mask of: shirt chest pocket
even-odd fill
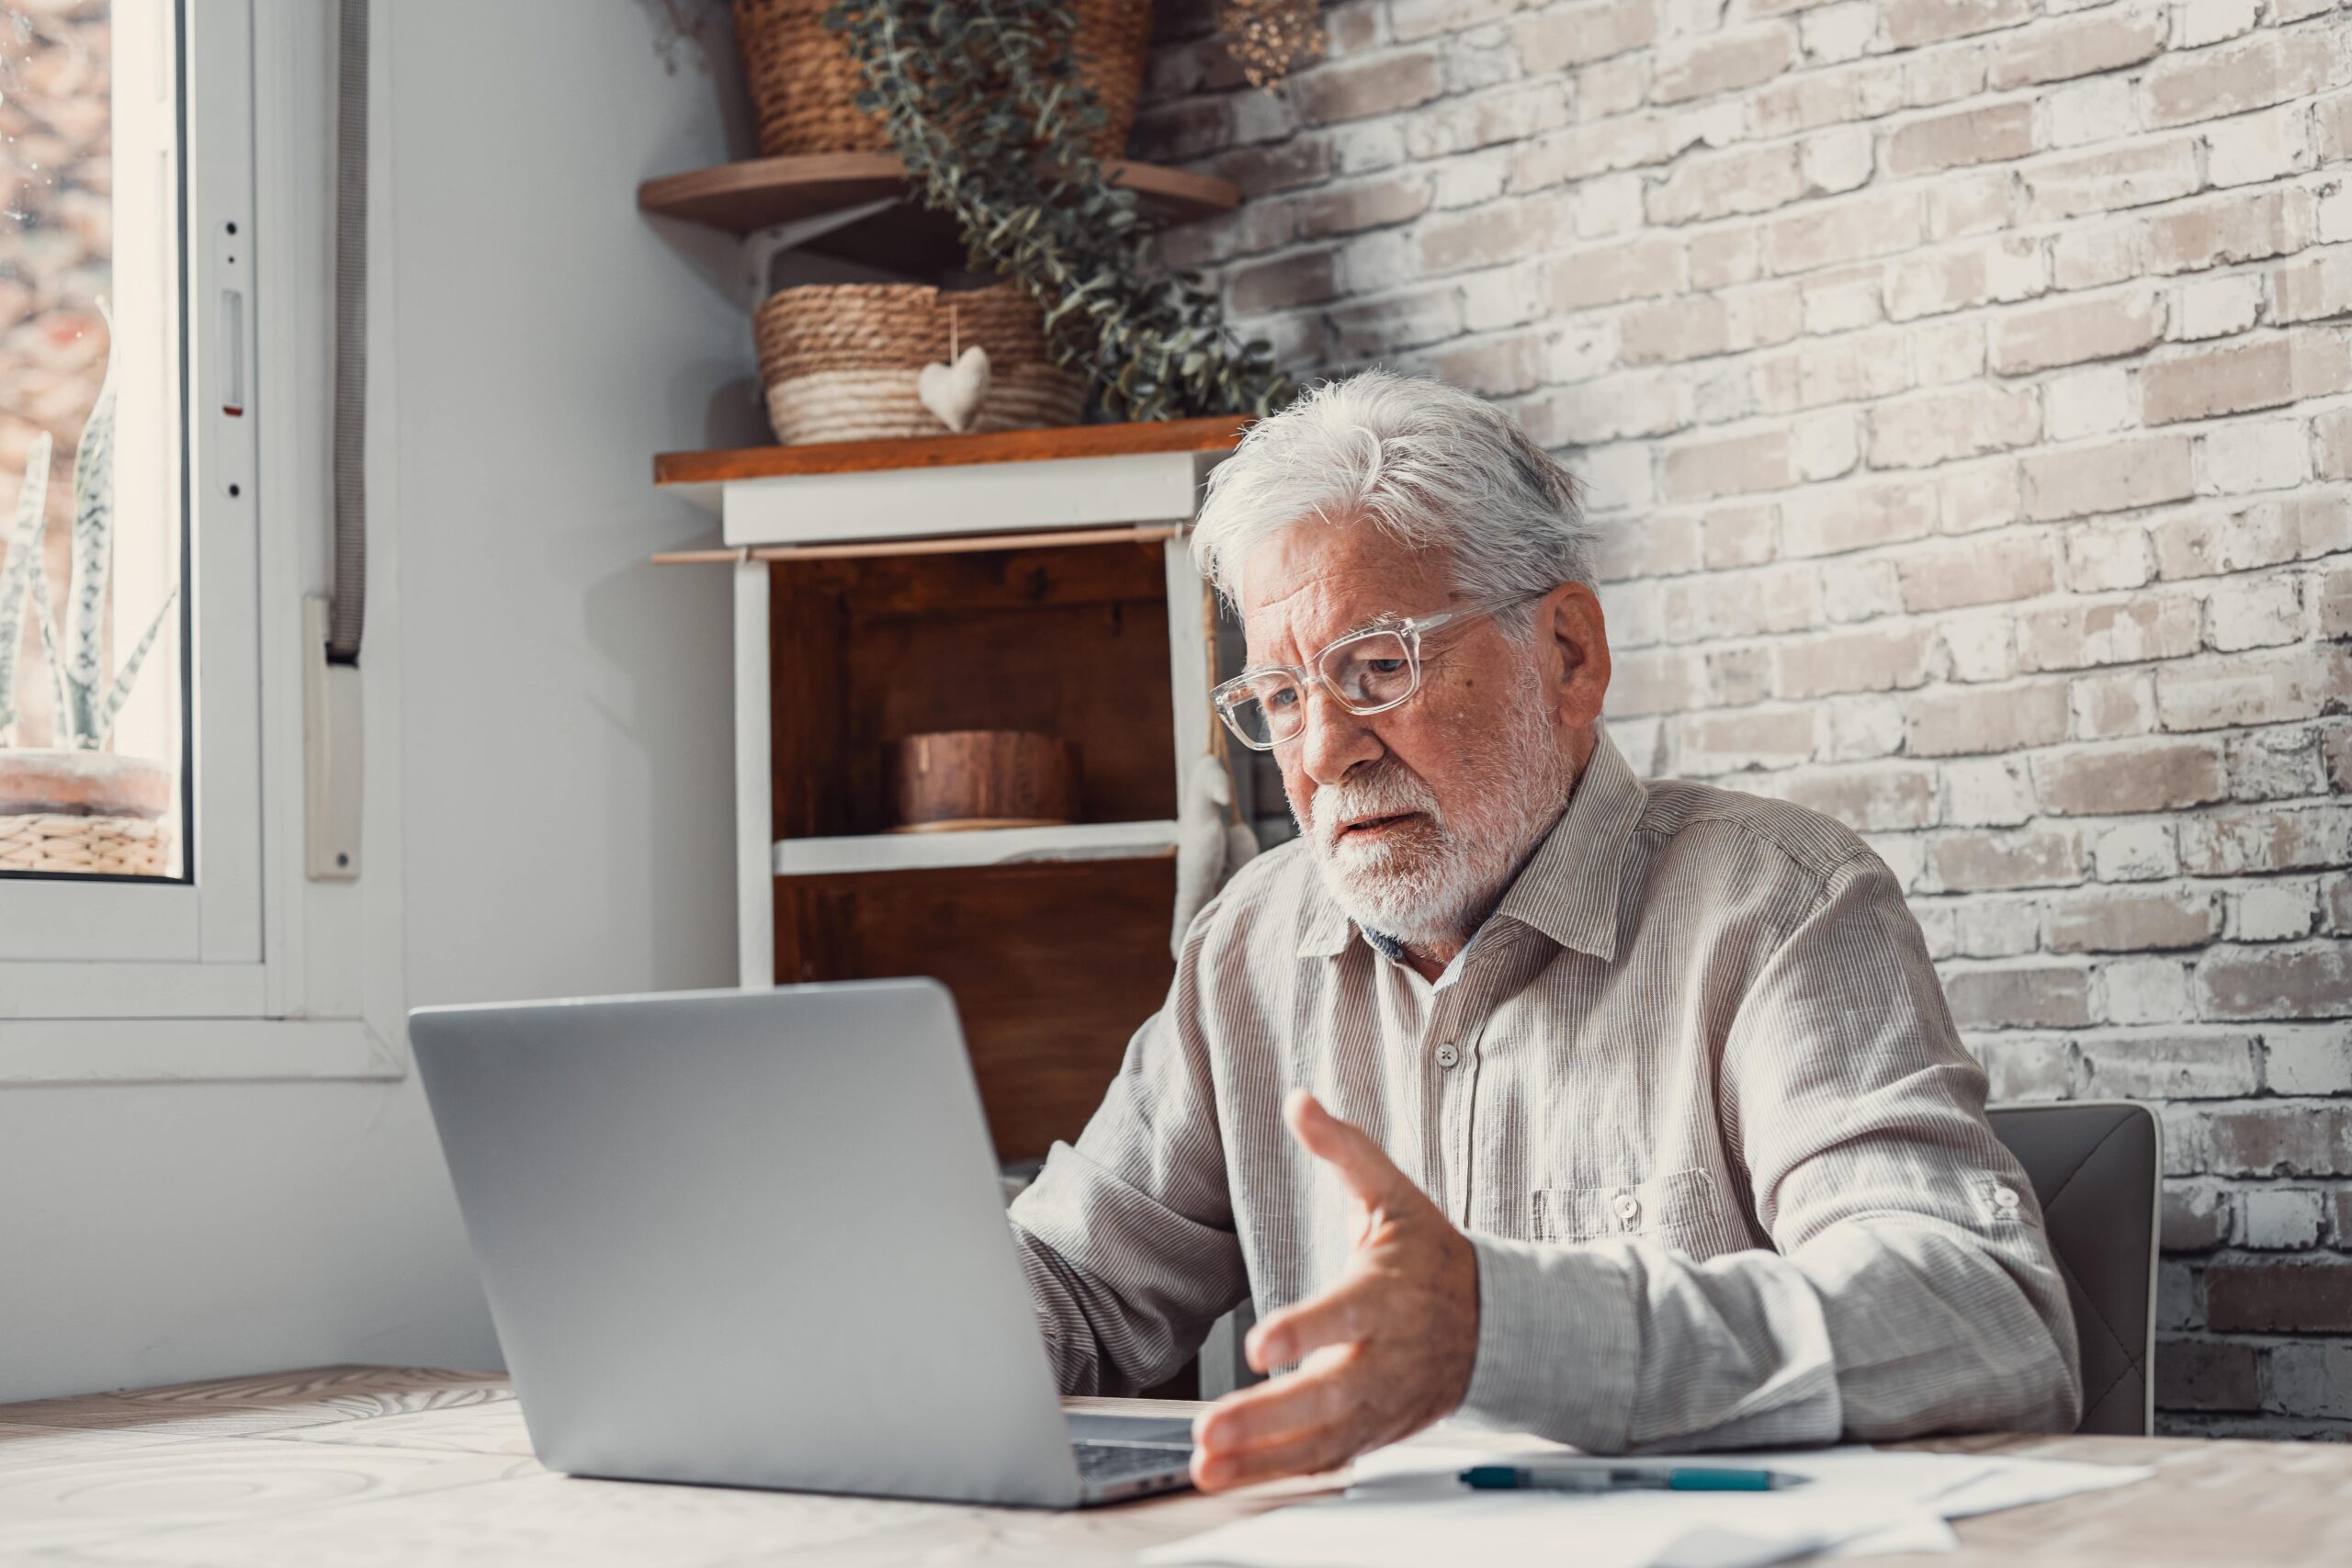
[[[1642,1180],[1596,1186],[1536,1189],[1532,1194],[1532,1239],[1541,1242],[1591,1241],[1611,1236],[1650,1240],[1703,1258],[1746,1246],[1730,1225],[1720,1193],[1707,1172],[1694,1168]]]

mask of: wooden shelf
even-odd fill
[[[774,846],[775,874],[780,877],[1005,865],[1035,863],[1160,857],[1173,854],[1177,825],[1172,819],[1127,822],[1080,823],[1046,827],[779,840]]]
[[[744,235],[770,226],[812,219],[896,197],[910,215],[946,226],[954,261],[964,254],[950,220],[915,207],[900,159],[888,152],[847,152],[757,159],[657,177],[639,184],[638,199],[640,210]],[[1136,192],[1147,213],[1164,222],[1188,221],[1231,210],[1239,200],[1233,184],[1209,176],[1129,160],[1113,160],[1104,166],[1114,183]],[[811,243],[810,248],[840,255],[844,229]],[[884,253],[883,263],[905,271],[903,256]]]
[[[1184,420],[1050,427],[1001,432],[664,453],[654,457],[654,479],[661,486],[705,485],[752,479],[1168,453],[1217,453],[1232,450],[1251,421],[1247,415],[1223,415]]]

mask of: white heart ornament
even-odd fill
[[[919,374],[917,393],[922,404],[952,432],[962,433],[969,427],[987,394],[990,378],[989,360],[984,349],[976,344],[965,349],[953,364],[934,362],[922,367]]]

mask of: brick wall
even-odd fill
[[[2352,26],[2315,0],[1351,0],[1328,9],[1329,56],[1272,96],[1248,91],[1204,30],[1205,5],[1165,1],[1137,153],[1224,173],[1249,198],[1235,215],[1172,236],[1178,253],[1220,271],[1230,305],[1303,370],[1333,373],[1376,361],[1435,374],[1498,400],[1587,479],[1593,511],[1617,524],[1604,595],[1617,655],[1611,729],[1638,767],[1797,799],[1862,830],[1905,883],[1965,1033],[2004,1100],[2116,1096],[2161,1102],[2168,1139],[2158,1419],[2165,1430],[2347,1437],[2352,1427]]]

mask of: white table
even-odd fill
[[[0,1407],[0,1562],[53,1568],[317,1568],[321,1564],[633,1564],[876,1563],[1103,1564],[1129,1562],[1140,1549],[1339,1485],[1335,1477],[1297,1480],[1214,1497],[1185,1494],[1109,1508],[1065,1513],[576,1480],[537,1465],[509,1386],[497,1374],[344,1367]],[[2154,1482],[1962,1522],[1958,1556],[1880,1558],[1874,1562],[1949,1568],[2342,1567],[2352,1562],[2352,1446],[1996,1435],[1928,1445],[2159,1466]],[[1078,1401],[1086,1409],[1136,1409],[1141,1402]]]

